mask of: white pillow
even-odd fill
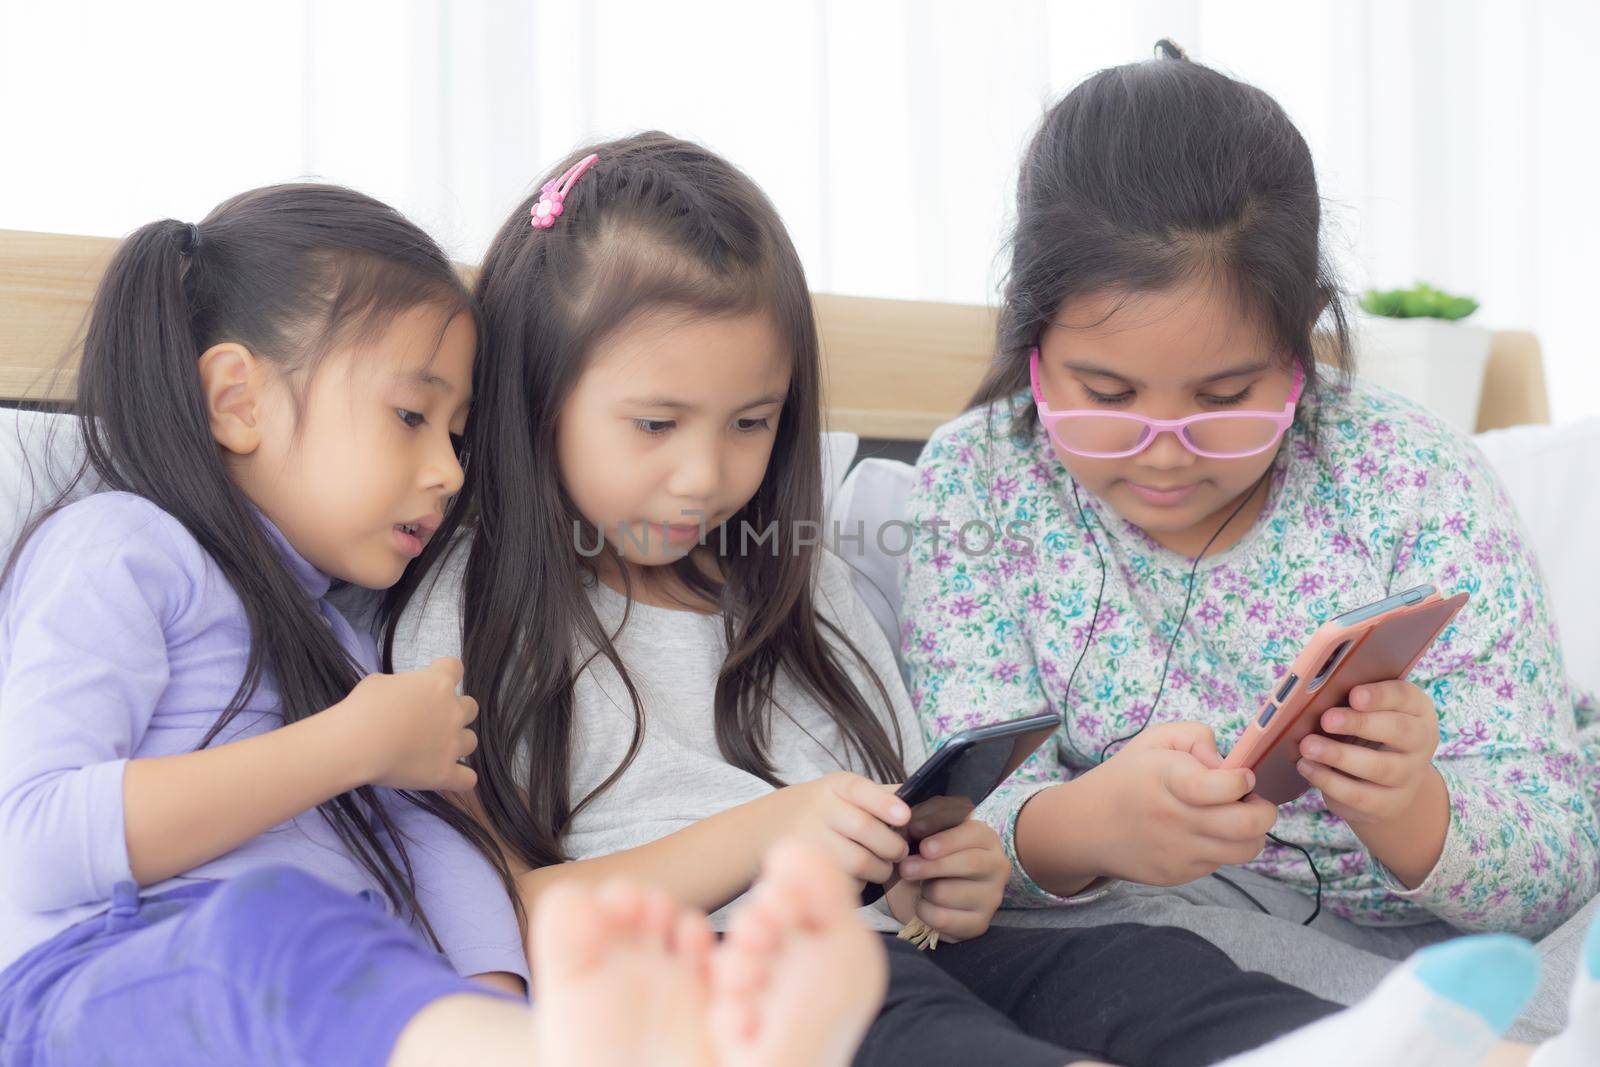
[[[72,416],[0,407],[0,565],[8,558],[16,537],[33,513],[53,501],[76,471],[83,455],[76,422]],[[73,498],[92,492],[95,481],[91,476],[73,490]]]
[[[1596,535],[1600,522],[1600,418],[1591,418],[1558,426],[1523,426],[1480,434],[1476,440],[1503,481],[1520,514],[1541,567],[1560,634],[1568,672],[1581,687],[1591,693],[1600,693],[1600,566]]]
[[[859,435],[847,432],[824,432],[822,436],[823,499],[823,514],[828,516],[833,501],[849,470],[859,445]]]
[[[900,571],[909,548],[910,529],[905,523],[906,504],[914,481],[914,467],[903,462],[871,457],[860,462],[843,482],[829,512],[829,546],[851,568],[854,586],[899,657],[900,653],[899,619],[901,604]]]

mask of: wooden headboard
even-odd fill
[[[827,428],[891,440],[920,440],[963,409],[988,363],[994,336],[994,310],[982,306],[815,294],[815,304],[822,340]],[[71,372],[54,373],[79,342],[96,283],[118,242],[113,239],[0,230],[0,402],[67,400],[75,389]],[[1526,331],[1495,331],[1478,430],[1550,420],[1538,340]]]

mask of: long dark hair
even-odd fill
[[[215,741],[269,675],[279,689],[284,723],[302,720],[344,699],[359,680],[361,669],[325,625],[242,491],[231,481],[212,435],[197,364],[201,353],[219,342],[237,342],[285,372],[306,371],[339,345],[379,335],[399,311],[433,304],[448,316],[472,312],[472,298],[435,242],[396,211],[367,196],[334,185],[286,184],[249,191],[218,205],[197,227],[170,219],[142,226],[122,243],[103,277],[93,303],[79,367],[75,413],[86,456],[74,484],[91,469],[107,489],[138,494],[177,519],[215,562],[242,602],[252,635],[245,675],[199,747]],[[320,812],[353,857],[376,880],[395,907],[415,918],[438,948],[438,939],[416,895],[413,871],[401,831],[369,785],[321,804]],[[466,836],[498,869],[509,894],[513,887],[498,848],[476,823],[436,793],[401,794]],[[26,526],[0,580],[6,580],[27,538],[67,502],[65,492]]]
[[[1309,148],[1282,108],[1266,93],[1188,59],[1167,40],[1158,45],[1165,57],[1099,71],[1075,87],[1045,115],[1023,158],[994,360],[968,407],[986,406],[1028,389],[1028,354],[1065,299],[1099,291],[1148,292],[1167,288],[1187,278],[1209,275],[1228,284],[1248,313],[1264,317],[1281,359],[1305,370],[1307,395],[1314,395],[1319,378],[1319,355],[1344,371],[1350,366],[1347,320],[1341,295],[1321,242],[1321,203]],[[1031,404],[1018,407],[1019,431],[1033,417]],[[1320,316],[1327,334],[1314,348],[1313,330]]]
[[[792,358],[790,385],[766,474],[754,497],[727,525],[777,529],[773,556],[729,554],[720,580],[709,579],[688,559],[674,566],[687,587],[720,606],[729,651],[716,684],[714,714],[719,750],[725,760],[775,785],[781,784],[767,750],[774,683],[782,670],[828,711],[869,772],[887,782],[903,775],[898,726],[893,741],[829,646],[825,633],[846,648],[874,681],[886,708],[888,693],[846,636],[816,612],[812,589],[818,550],[797,530],[822,520],[819,343],[803,268],[774,207],[749,178],[710,151],[657,131],[583,148],[553,168],[556,175],[593,151],[600,161],[574,185],[555,227],[535,230],[529,224],[530,197],[513,211],[488,250],[476,288],[484,329],[483,355],[477,365],[466,492],[474,499],[476,528],[466,568],[464,635],[465,688],[480,701],[479,796],[497,836],[531,866],[563,862],[562,839],[575,814],[618,779],[637,755],[643,723],[642,706],[617,651],[587,596],[593,570],[575,549],[574,531],[583,519],[561,484],[556,449],[558,416],[599,340],[641,312],[665,306],[707,316],[770,312]],[[597,656],[610,662],[629,689],[635,716],[634,739],[624,760],[600,786],[576,803],[569,794],[574,681]],[[429,546],[434,554],[446,550],[446,529]]]

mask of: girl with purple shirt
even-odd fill
[[[699,1049],[714,1036],[713,1013],[738,1024],[726,1047],[759,1054],[764,1038],[806,1052],[866,1024],[882,982],[881,951],[852,923],[848,889],[797,846],[772,857],[767,898],[720,953],[734,979],[713,985],[710,927],[657,896],[624,887],[555,898],[540,914],[541,1009],[536,1022],[521,995],[529,974],[509,880],[495,843],[442,792],[472,790],[475,702],[457,694],[462,665],[447,659],[405,674],[378,674],[373,638],[327,599],[337,584],[387,590],[421,552],[465,480],[458,449],[471,401],[476,334],[470,298],[437,245],[392,209],[346,189],[301,183],[255,190],[220,205],[198,227],[169,220],[142,227],[121,246],[96,296],[77,382],[86,476],[109,490],[48,508],[27,526],[0,580],[0,1065],[494,1062],[627,1060],[633,1038]],[[771,987],[804,1018],[800,1037],[756,993]],[[819,1005],[814,958],[850,963]],[[635,1005],[630,1025],[584,1026],[619,997]],[[763,971],[783,959],[781,982]]]

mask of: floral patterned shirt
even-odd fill
[[[1105,562],[1103,599],[1093,641],[1084,648],[1102,574],[1062,466],[1035,419],[1021,436],[1012,431],[1012,405],[1028,405],[1027,395],[969,412],[937,431],[920,458],[907,516],[915,529],[904,575],[902,641],[911,694],[931,745],[966,727],[1046,710],[1064,711],[1064,726],[980,810],[1002,836],[1014,865],[1009,902],[1037,906],[1062,902],[1033,883],[1015,860],[1015,816],[1033,793],[1092,768],[1101,747],[1149,722],[1196,721],[1210,726],[1225,754],[1304,642],[1326,619],[1406,588],[1430,582],[1444,595],[1466,590],[1472,597],[1411,675],[1437,707],[1442,737],[1434,760],[1450,790],[1451,820],[1442,856],[1422,884],[1409,891],[1369,853],[1314,789],[1282,809],[1275,835],[1308,848],[1322,877],[1324,906],[1360,924],[1398,925],[1440,918],[1461,928],[1543,935],[1577,910],[1600,887],[1600,839],[1593,800],[1594,758],[1579,746],[1575,706],[1539,571],[1512,506],[1477,447],[1426,411],[1382,389],[1358,382],[1326,384],[1302,409],[1278,451],[1262,516],[1235,546],[1203,559],[1158,706],[1151,712],[1194,562],[1160,546],[1092,494],[1080,493]],[[1251,868],[1312,892],[1314,875],[1300,853],[1270,842]],[[1063,693],[1078,656],[1083,656],[1068,704]]]

